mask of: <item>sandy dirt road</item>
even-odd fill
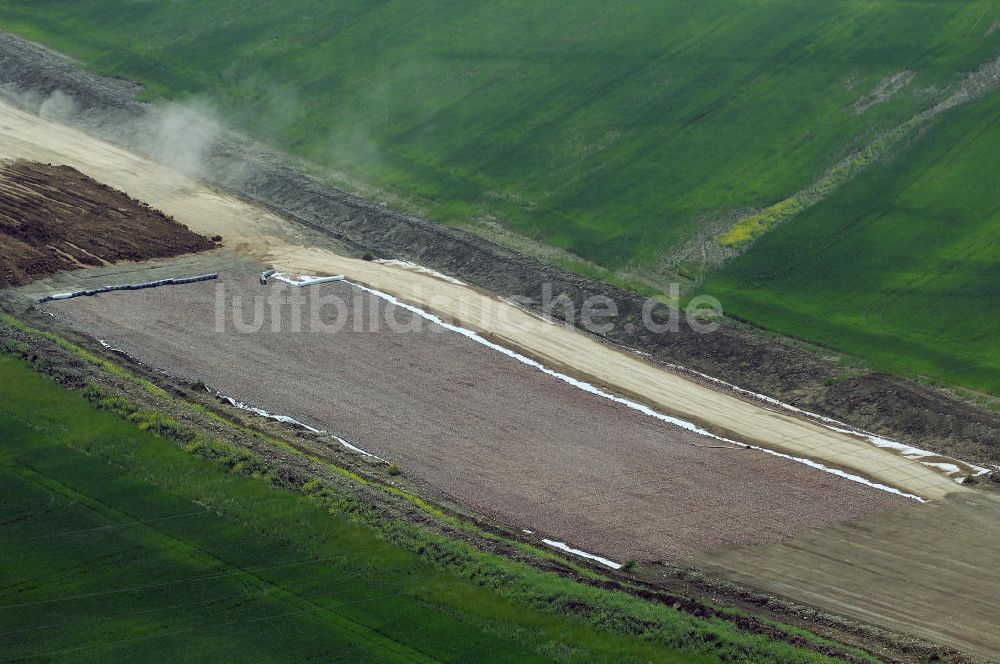
[[[225,270],[220,282],[55,302],[44,305],[65,320],[147,362],[191,380],[199,378],[240,399],[336,433],[390,461],[400,463],[410,477],[480,513],[614,559],[679,559],[711,572],[798,602],[937,641],[989,658],[1000,652],[995,630],[1000,610],[1000,496],[970,490],[922,505],[757,452],[700,447],[705,439],[571,387],[456,334],[416,322],[413,316],[345,284],[325,284],[296,292],[321,302],[335,296],[344,308],[324,305],[322,320],[329,325],[346,316],[337,331],[312,330],[308,313],[300,319],[303,331],[291,333],[290,308],[282,308],[277,329],[267,306],[253,332],[236,330],[232,298],[239,297],[242,324],[253,321],[253,297],[295,292],[278,282],[262,288],[256,281],[258,266]],[[145,279],[149,273],[203,268],[210,255],[201,254],[140,265],[99,268],[60,275],[58,284],[92,286],[110,273],[127,281]],[[219,287],[227,304],[221,334],[216,330]],[[215,257],[230,265],[243,263],[229,251]]]
[[[305,247],[295,241],[301,236],[296,226],[267,212],[203,186],[149,160],[65,126],[57,125],[0,103],[0,156],[67,164],[164,211],[199,233],[224,236],[227,245],[291,272],[342,273],[356,281],[432,311],[546,363],[647,404],[660,411],[695,423],[714,433],[802,457],[868,477],[874,481],[926,498],[937,499],[962,488],[937,470],[877,447],[855,436],[836,432],[787,412],[775,411],[658,368],[631,354],[604,345],[573,330],[553,325],[515,306],[464,286],[398,267],[345,258],[325,249]]]
[[[338,436],[403,468],[410,475],[466,506],[512,525],[616,559],[662,560],[726,544],[744,545],[775,542],[806,529],[878,511],[913,507],[912,501],[757,451],[706,446],[711,440],[574,387],[341,281],[298,289],[274,280],[261,287],[257,268],[241,273],[224,272],[218,282],[110,294],[46,303],[43,308],[150,365],[192,381],[197,379],[243,402],[292,417]],[[288,296],[304,298],[294,311]],[[217,303],[224,302],[221,320]]]
[[[691,562],[802,602],[946,642],[997,659],[997,526],[1000,521],[996,501],[984,508],[979,493],[966,490],[925,466],[873,447],[865,441],[692,382],[572,331],[551,324],[489,295],[400,267],[348,259],[326,250],[303,246],[298,228],[267,212],[211,190],[147,160],[76,131],[43,121],[0,103],[0,156],[67,164],[161,209],[200,233],[224,235],[228,248],[291,272],[344,273],[356,281],[400,297],[564,370],[720,432],[860,472],[874,479],[938,500],[928,505],[913,505],[800,534],[784,544],[741,546],[752,541],[727,542],[688,525],[687,540],[671,537],[672,551],[724,544],[723,548],[697,554]],[[551,518],[542,516],[538,501],[552,489],[541,479],[523,492],[536,503],[508,502],[512,521],[519,513],[539,518],[537,527],[582,545],[617,556],[665,545],[654,538],[623,547],[612,540],[629,536],[629,528],[656,529],[683,522],[669,512],[650,523],[648,507],[663,511],[664,497],[675,484],[680,494],[699,496],[699,482],[708,481],[715,501],[727,494],[713,473],[732,472],[731,480],[756,494],[747,500],[753,509],[800,509],[814,499],[831,500],[819,488],[826,482],[844,496],[872,496],[869,489],[796,465],[789,480],[794,488],[805,473],[820,476],[797,497],[777,507],[767,501],[775,486],[760,486],[753,475],[741,477],[739,468],[721,469],[711,455],[689,458],[671,478],[635,471],[635,462],[613,453],[614,447],[589,432],[571,456],[560,447],[564,459],[588,456],[604,468],[587,480],[620,494],[613,511],[602,501],[579,494]],[[395,455],[416,472],[436,472],[432,466],[454,461],[445,454],[427,462],[427,448],[380,447],[378,432],[360,428],[377,413],[354,412],[342,402],[337,424],[356,422],[358,438],[371,437],[376,450]],[[504,474],[523,474],[523,466],[484,465],[471,455],[461,461],[481,485],[477,490],[457,479],[450,492],[486,506],[491,498],[488,482]],[[630,453],[647,460],[660,453],[663,441],[677,441],[647,422],[632,425]],[[190,345],[172,350],[178,362],[196,354]],[[777,460],[771,457],[761,476],[772,477]],[[849,508],[833,499],[835,513],[849,517]],[[462,388],[435,397],[465,398]],[[687,456],[703,451],[690,445],[678,444]],[[91,325],[113,325],[95,313]],[[372,359],[402,361],[388,352]],[[586,395],[563,395],[569,405]],[[367,364],[354,372],[356,378],[371,370]],[[321,403],[327,396],[316,391],[311,400]],[[630,500],[645,507],[640,511],[629,510]],[[382,383],[395,380],[382,368]],[[272,344],[268,353],[278,354],[284,349]],[[422,412],[419,417],[430,422],[434,413]],[[878,500],[899,500],[881,492]],[[600,526],[605,546],[595,537]],[[504,454],[509,436],[498,448]],[[248,385],[247,400],[256,398]]]

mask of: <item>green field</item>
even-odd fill
[[[0,661],[29,657],[63,661],[283,661],[549,661],[553,656],[568,661],[616,660],[622,655],[641,661],[702,661],[645,642],[595,630],[577,621],[517,605],[381,540],[372,532],[261,481],[230,474],[109,413],[96,411],[85,400],[36,375],[20,361],[0,358]]]
[[[807,338],[868,359],[880,370],[922,375],[1000,395],[1000,185],[1000,94],[951,111],[921,138],[891,160],[878,165],[822,203],[770,233],[706,284],[705,289],[722,300],[728,312],[791,335]]]
[[[1000,191],[987,180],[996,167],[991,131],[975,134],[994,102],[984,99],[917,126],[905,123],[953,92],[966,73],[1000,56],[1000,0],[712,0],[627,3],[432,2],[299,0],[293,3],[252,3],[240,0],[168,2],[0,1],[0,26],[69,53],[99,72],[142,81],[150,99],[195,97],[217,109],[222,120],[319,165],[333,178],[448,223],[463,224],[495,237],[480,221],[497,219],[522,236],[563,248],[612,271],[601,272],[576,263],[573,268],[628,284],[661,285],[676,272],[700,280],[714,261],[676,252],[692,238],[747,237],[751,229],[725,234],[739,215],[774,206],[797,213],[707,282],[707,290],[721,297],[724,309],[765,327],[856,355],[876,367],[998,393],[996,303],[1000,298],[989,242],[1000,232],[995,214]],[[848,156],[886,140],[887,135],[903,138],[883,145],[892,161],[850,171],[854,183],[817,209],[802,211],[781,203],[816,182]],[[960,152],[947,152],[963,140],[970,144]]]
[[[171,3],[57,0],[42,2],[9,1],[0,4],[0,25],[81,58],[101,71],[142,81],[154,96],[204,95],[228,121],[293,152],[420,203],[433,218],[460,222],[491,213],[520,231],[613,268],[634,260],[650,267],[707,216],[773,203],[802,187],[879,130],[905,119],[941,91],[930,90],[995,55],[1000,31],[984,36],[1000,12],[997,0],[962,2],[921,1],[709,0],[612,4],[596,0],[561,3],[440,1],[434,3],[304,0],[284,4],[229,0]],[[852,107],[886,77],[907,70],[917,75],[901,93],[858,114]]]

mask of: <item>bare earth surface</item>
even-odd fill
[[[15,157],[65,163],[147,202],[204,235],[224,235],[227,245],[289,270],[347,274],[350,278],[431,310],[545,362],[645,402],[662,411],[696,423],[715,432],[859,473],[876,481],[928,498],[939,498],[959,487],[939,471],[876,447],[852,435],[838,433],[785,412],[774,411],[653,366],[632,355],[610,348],[570,329],[552,325],[519,308],[466,287],[396,267],[345,258],[330,251],[297,245],[295,226],[270,213],[211,190],[150,161],[65,126],[59,126],[0,103],[0,157]]]
[[[367,250],[380,257],[408,259],[461,278],[491,293],[525,299],[536,312],[540,308],[546,283],[578,305],[596,294],[616,301],[621,312],[607,333],[607,340],[648,353],[654,362],[677,364],[870,430],[914,445],[1000,469],[1000,412],[997,401],[971,395],[958,398],[945,389],[844,365],[836,358],[728,321],[715,332],[705,336],[682,326],[671,335],[653,334],[629,323],[639,318],[645,304],[642,296],[559,268],[467,232],[403,213],[337,189],[317,175],[310,175],[278,153],[237,134],[225,130],[203,150],[197,169],[213,186],[297,221],[317,232],[308,244],[355,256]],[[48,97],[58,91],[73,99],[78,112],[61,116],[61,121],[140,152],[165,153],[158,139],[150,146],[149,127],[164,123],[162,111],[135,99],[142,87],[134,82],[98,76],[79,68],[79,64],[40,46],[0,31],[0,96],[37,115],[45,115]],[[191,153],[179,154],[168,146],[167,153],[192,166]]]
[[[662,422],[576,388],[341,282],[296,289],[277,282],[259,286],[256,271],[224,277],[220,282],[103,295],[45,304],[48,310],[150,364],[192,380],[197,379],[240,400],[329,431],[392,462],[466,506],[543,535],[617,559],[662,559],[722,545],[776,542],[803,529],[913,504],[905,499],[753,450],[703,447],[717,442]],[[298,294],[307,302],[297,318],[286,302],[273,319],[270,304],[262,301],[259,331],[240,331],[241,326],[254,327],[253,297]],[[318,321],[342,328],[336,332],[315,331],[309,301],[333,297],[342,304],[325,304]],[[216,296],[225,292],[224,331],[216,331]],[[241,304],[237,319],[230,303],[235,295]]]
[[[1000,660],[1000,495],[965,492],[940,501],[807,532],[778,545],[747,548],[728,548],[694,557],[692,563],[790,599],[951,645],[994,661]]]
[[[617,394],[625,395],[717,434],[823,463],[828,467],[839,468],[922,497],[936,499],[963,488],[936,469],[875,446],[858,437],[836,431],[783,410],[766,407],[655,366],[632,354],[600,343],[568,327],[553,324],[530,313],[472,289],[435,278],[354,259],[311,248],[299,248],[271,256],[276,265],[290,271],[337,273],[438,314],[443,318],[482,333],[491,340],[540,360],[547,366],[598,384]],[[944,456],[927,460],[968,468],[961,462]]]

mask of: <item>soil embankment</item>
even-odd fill
[[[760,547],[731,547],[694,557],[693,563],[785,598],[950,645],[995,662],[1000,654],[1000,631],[996,628],[1000,607],[1000,498],[996,493],[964,493],[925,506],[878,515],[810,531],[776,545]]]
[[[63,270],[111,264],[122,260],[135,261],[174,256],[214,248],[214,243],[147,205],[90,178],[71,167],[19,161],[0,163],[0,286],[24,284]]]

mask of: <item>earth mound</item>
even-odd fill
[[[207,250],[216,246],[212,241],[193,232],[170,217],[119,191],[98,182],[70,167],[23,161],[0,162],[0,286],[21,285],[63,270],[112,264],[121,261],[139,261]]]

